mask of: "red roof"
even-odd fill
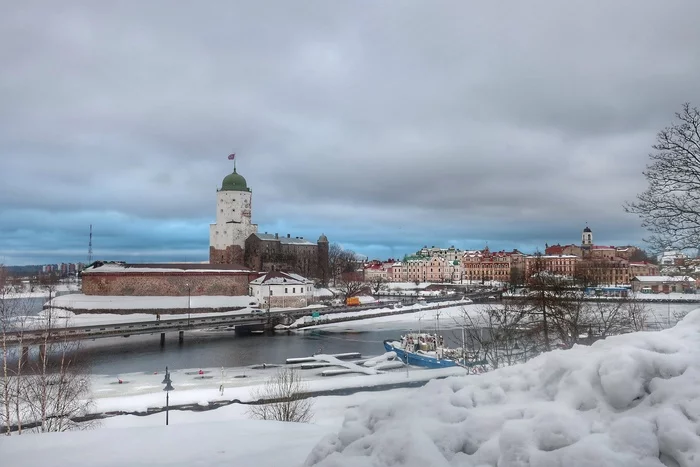
[[[545,249],[545,254],[548,255],[559,255],[563,254],[563,247],[559,245],[552,245],[554,246],[550,246]]]

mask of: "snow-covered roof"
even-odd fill
[[[693,278],[689,276],[636,276],[631,280],[635,280],[641,282],[694,282]]]
[[[170,309],[199,308],[236,308],[245,307],[256,300],[252,296],[205,296],[195,295],[188,297],[187,295],[181,296],[106,296],[74,294],[60,296],[52,299],[51,303],[52,307],[79,310],[98,310],[121,309],[125,310],[140,309]]]
[[[271,271],[261,276],[250,282],[251,285],[261,285],[265,284],[280,285],[304,285],[313,282],[297,274],[275,271]]]
[[[254,233],[260,240],[267,241],[278,241],[282,244],[286,244],[309,245],[317,245],[317,243],[309,240],[302,237],[296,237],[276,236],[275,234],[259,233]]]
[[[90,267],[83,269],[83,274],[102,273],[151,273],[155,274],[168,273],[249,273],[252,271],[240,265],[228,265],[222,264],[212,265],[208,263],[168,263],[164,264],[154,263],[132,264],[121,262],[95,262]]]
[[[578,256],[574,255],[567,255],[564,254],[560,255],[538,255],[540,256],[532,255],[526,257],[529,258],[536,258],[551,259],[560,258],[567,259],[578,258]]]

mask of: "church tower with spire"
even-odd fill
[[[210,225],[210,249],[209,260],[210,264],[238,264],[243,265],[244,259],[245,240],[252,234],[257,233],[257,225],[251,222],[252,210],[252,193],[244,177],[237,173],[234,160],[234,171],[225,177],[222,182],[221,188],[217,190],[216,223]]]

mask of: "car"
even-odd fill
[[[251,312],[252,314],[263,313],[263,310],[258,308],[253,308],[255,309],[251,309]]]

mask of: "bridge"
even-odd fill
[[[462,296],[455,297],[443,296],[441,297],[430,297],[423,300],[416,297],[395,297],[396,301],[356,306],[341,306],[312,309],[308,308],[236,313],[214,316],[183,315],[174,318],[130,321],[74,326],[40,326],[7,332],[5,336],[6,345],[20,345],[26,349],[32,345],[39,345],[43,352],[47,343],[66,341],[75,341],[114,337],[128,337],[132,335],[160,334],[160,345],[165,346],[165,334],[169,332],[178,332],[179,342],[183,343],[185,331],[208,329],[232,328],[236,333],[244,333],[256,329],[262,330],[269,329],[280,323],[289,325],[297,319],[317,311],[322,315],[384,308],[398,301],[409,302],[421,301],[428,302],[435,302],[461,298]],[[493,292],[480,292],[465,295],[476,302],[494,296],[500,299],[500,294]]]
[[[251,313],[247,312],[220,316],[210,316],[202,317],[195,315],[164,319],[128,321],[75,326],[40,326],[7,332],[5,336],[7,345],[43,345],[51,342],[84,340],[113,337],[128,337],[132,335],[160,333],[161,345],[165,344],[165,332],[178,332],[180,342],[184,341],[184,332],[201,329],[235,328],[238,332],[256,328],[263,329],[271,329],[277,324],[283,322],[290,323],[300,317],[308,315],[316,310],[324,314],[366,310],[386,307],[388,303],[384,303],[361,306],[324,308],[313,309],[307,308],[266,311]]]

